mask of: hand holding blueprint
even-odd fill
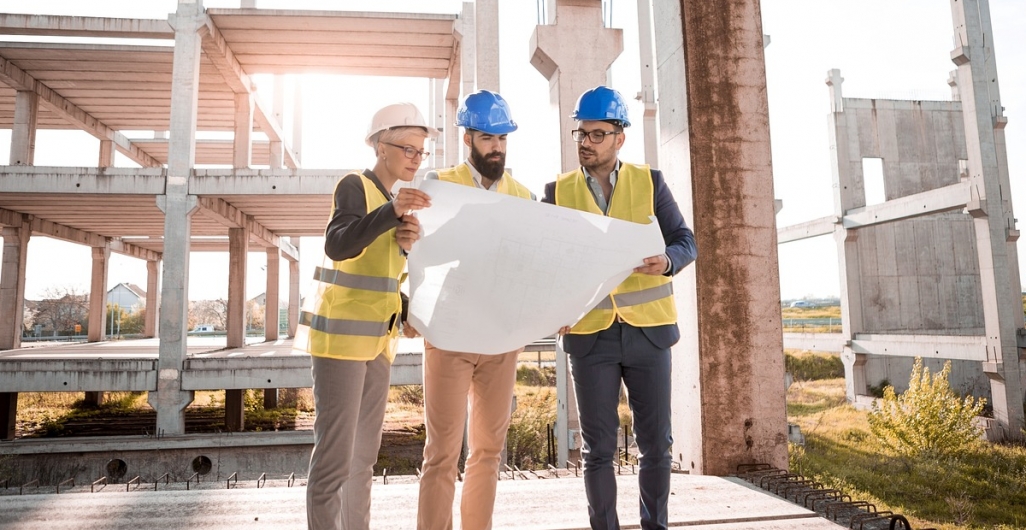
[[[666,249],[657,222],[644,225],[440,181],[427,180],[419,188],[431,196],[432,207],[416,212],[422,227],[421,239],[415,243],[408,259],[410,290],[409,321],[432,345],[445,350],[485,354],[497,354],[515,350],[577,322],[649,256],[662,254]]]

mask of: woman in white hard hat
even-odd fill
[[[311,355],[316,416],[307,490],[308,528],[357,530],[369,528],[373,465],[376,463],[394,356],[401,322],[401,298],[399,286],[406,260],[405,256],[419,236],[419,222],[409,212],[430,206],[429,196],[419,190],[403,187],[394,197],[390,191],[397,181],[411,182],[426,155],[423,149],[426,138],[438,136],[413,104],[401,103],[384,107],[374,115],[365,140],[376,152],[375,168],[347,174],[336,186],[331,217],[325,232],[325,266],[316,269],[317,293],[301,316],[294,347]]]

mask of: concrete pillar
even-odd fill
[[[230,432],[241,432],[244,428],[244,394],[245,390],[239,389],[226,389],[225,394],[225,422],[226,430]]]
[[[4,350],[20,348],[24,321],[24,308],[27,254],[27,247],[31,233],[30,224],[24,220],[21,225],[4,227],[2,231],[3,243],[2,268],[0,272],[0,350]]]
[[[268,410],[277,409],[279,401],[278,393],[278,389],[274,388],[265,388],[263,391],[263,409]]]
[[[983,363],[983,370],[990,380],[994,418],[1009,440],[1022,440],[1024,427],[1023,386],[1017,331],[1024,327],[1016,242],[1018,235],[1011,203],[1003,129],[1008,120],[1003,115],[998,83],[988,0],[951,0],[955,32],[955,48],[950,55],[957,67],[957,84],[962,106],[968,157],[968,178],[979,199],[968,208],[973,218],[979,258],[988,360]]]
[[[655,67],[653,53],[653,37],[651,9],[651,0],[637,0],[637,8],[639,43],[639,62],[641,78],[641,91],[638,95],[644,106],[643,125],[645,148],[645,158],[644,162],[654,167],[658,165],[658,144],[656,115],[657,111],[655,84]]]
[[[829,144],[832,156],[831,163],[833,182],[834,215],[840,218],[849,210],[865,206],[864,179],[860,167],[850,164],[849,124],[844,113],[842,89],[843,79],[838,69],[831,69],[825,83],[830,87]],[[846,340],[854,339],[856,334],[864,331],[860,258],[857,230],[848,230],[838,223],[833,230],[838,253],[840,286],[840,303],[842,314],[842,334]],[[859,395],[866,395],[868,391],[866,372],[867,355],[854,352],[850,345],[845,345],[840,354],[845,367],[846,394],[849,401],[854,402]]]
[[[110,250],[109,243],[103,247],[92,247],[92,263],[88,331],[88,342],[97,342],[105,339],[105,329],[107,317],[106,304],[106,289]]]
[[[284,131],[284,122],[285,78],[283,75],[276,75],[274,78],[274,85],[273,118]],[[269,167],[272,169],[284,168],[283,140],[276,141],[272,140],[269,144]]]
[[[570,117],[579,96],[586,90],[605,83],[607,70],[623,49],[622,30],[603,27],[601,2],[597,0],[557,0],[555,10],[555,25],[538,25],[531,37],[530,47],[532,51],[531,64],[549,80],[551,101],[558,106],[562,152],[562,171],[571,171],[579,166],[576,144],[569,133],[576,125]]]
[[[550,81],[550,98],[558,107],[560,128],[562,171],[569,171],[579,166],[576,144],[569,133],[576,125],[570,116],[581,93],[605,82],[605,72],[622,51],[622,30],[604,28],[601,2],[596,0],[556,0],[554,25],[538,25],[531,38],[530,46],[532,51],[531,64]],[[557,449],[561,466],[567,459],[576,460],[579,454],[579,423],[573,391],[564,353],[557,348]]]
[[[431,125],[437,129],[444,132],[450,127],[455,127],[452,123],[446,124],[445,120],[446,112],[445,89],[445,79],[434,79],[429,81],[430,83],[429,112]],[[445,136],[429,140],[433,143],[431,167],[436,168],[442,167],[445,159]]]
[[[458,108],[458,103],[457,99],[447,99],[445,101],[445,119],[446,127],[443,132],[445,137],[444,167],[450,167],[455,166],[458,162],[458,157],[460,153],[460,146],[463,143],[459,141],[459,128],[454,125]]]
[[[16,423],[18,392],[0,392],[0,441],[10,441],[14,439],[16,431]]]
[[[476,54],[475,80],[477,89],[485,89],[500,93],[500,71],[499,18],[498,0],[475,0],[474,20],[475,32]]]
[[[249,168],[252,160],[252,136],[254,109],[254,95],[250,93],[235,93],[235,120],[233,154],[233,168]]]
[[[149,337],[153,337],[157,336],[159,325],[160,303],[160,260],[151,260],[147,262],[147,280],[146,303],[144,329],[144,336]]]
[[[673,404],[674,454],[691,473],[722,475],[735,474],[737,464],[763,462],[785,470],[788,465],[784,378],[775,221],[761,13],[758,0],[730,0],[723,2],[657,0],[654,5],[658,72],[661,134],[660,163],[671,189],[694,230],[701,257],[695,265],[676,278],[676,295],[682,339],[674,348],[674,389]]]
[[[98,167],[104,168],[113,166],[114,154],[114,145],[112,140],[100,140],[100,146]]]
[[[84,402],[88,405],[94,407],[98,407],[102,405],[105,397],[105,392],[101,391],[85,391]]]
[[[193,392],[182,389],[181,373],[187,353],[188,278],[191,224],[191,216],[197,207],[196,197],[188,193],[189,182],[195,161],[195,136],[197,117],[201,47],[200,30],[207,20],[200,0],[179,0],[176,15],[172,84],[168,166],[165,194],[156,199],[165,216],[162,285],[160,299],[159,349],[157,391],[149,393],[148,402],[157,412],[156,432],[160,435],[180,435],[185,433],[184,409],[193,399]]]
[[[246,271],[248,248],[248,231],[244,228],[229,228],[229,268],[227,320],[227,347],[232,348],[245,346],[245,334],[246,322],[245,313],[246,309],[245,304]]]
[[[265,340],[270,341],[277,340],[279,333],[279,312],[280,256],[280,250],[277,248],[266,248],[267,257],[266,272],[267,272],[265,298],[266,298],[265,311]]]
[[[292,141],[291,145],[293,154],[297,167],[301,167],[303,111],[303,85],[301,76],[293,76],[294,85],[293,106],[293,124],[291,133]]]
[[[15,113],[12,130],[10,157],[10,165],[33,165],[38,111],[38,97],[36,93],[31,91],[17,91],[15,101]]]
[[[462,5],[462,9],[459,20],[460,24],[459,30],[462,35],[460,50],[462,85],[461,89],[463,98],[472,93],[476,90],[476,56],[477,46],[476,42],[475,5],[473,1],[465,1]],[[459,151],[459,160],[464,160],[469,156],[468,147],[461,141],[450,144]],[[455,120],[449,122],[450,126]]]
[[[288,316],[288,336],[291,338],[295,336],[297,330],[300,311],[300,283],[299,266],[300,264],[298,260],[288,260],[289,270],[289,285]],[[300,237],[291,237],[290,242],[298,251],[300,248]]]

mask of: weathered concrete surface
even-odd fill
[[[74,488],[79,494],[52,494],[0,497],[0,526],[10,530],[33,529],[41,527],[134,529],[139,528],[305,528],[305,481],[299,481],[299,487],[256,488],[253,482],[240,482],[236,489],[207,489],[208,485],[186,492],[181,484],[169,485],[170,491],[125,491],[124,486],[109,486],[99,493],[90,494],[88,485]],[[674,474],[668,511],[670,525],[701,529],[724,529],[777,530],[801,528],[826,530],[842,528],[808,511],[771,495],[751,489],[730,479]],[[580,477],[543,480],[503,480],[499,482],[493,524],[496,529],[548,529],[573,530],[589,528],[583,481]],[[418,483],[383,484],[377,476],[372,492],[372,514],[370,527],[376,530],[407,530],[415,527]],[[623,528],[638,528],[637,477],[632,475],[618,476],[618,514]],[[454,509],[458,522],[459,498],[462,483],[458,483]],[[223,482],[215,487],[226,488]]]
[[[661,86],[667,89],[676,80],[687,84],[686,106],[694,227],[700,257],[695,266],[697,298],[697,322],[697,380],[690,386],[675,385],[675,389],[690,391],[688,397],[699,400],[698,409],[674,418],[675,435],[691,443],[675,444],[674,453],[682,454],[685,465],[702,474],[726,475],[735,472],[737,464],[761,462],[780,468],[787,468],[787,447],[784,376],[774,202],[760,0],[734,0],[712,3],[700,0],[685,0],[680,4],[683,35],[683,68],[660,64],[660,79],[664,70],[671,76]],[[677,357],[694,356],[690,341],[680,341]],[[674,51],[673,39],[665,36],[655,40]],[[670,145],[666,158],[679,156],[680,146]],[[678,303],[696,303],[686,293]],[[686,78],[672,76],[682,70],[686,71]]]
[[[3,227],[1,233],[3,240],[2,263],[0,273],[0,350],[19,349],[21,342],[21,335],[24,323],[24,293],[25,289],[28,243],[31,236],[30,224],[15,216],[10,226]],[[15,226],[13,222],[18,222]]]

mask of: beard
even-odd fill
[[[471,160],[474,166],[482,176],[491,180],[496,181],[500,180],[504,172],[505,162],[505,153],[494,151],[486,155],[481,153],[476,146],[472,145],[471,156]],[[498,159],[491,159],[497,155]]]

